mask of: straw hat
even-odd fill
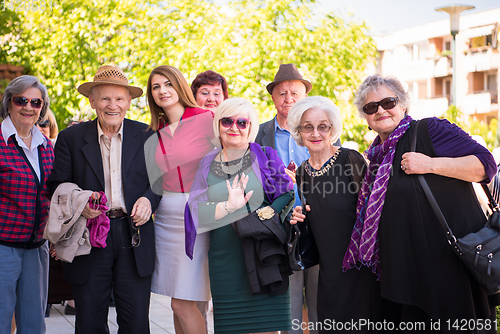
[[[128,80],[125,74],[121,68],[117,66],[103,65],[97,71],[94,77],[93,82],[88,82],[84,83],[78,87],[78,91],[83,95],[87,97],[91,96],[91,91],[92,87],[99,85],[117,85],[125,87],[129,89],[132,98],[140,97],[143,93],[142,89],[138,87],[128,85]]]
[[[299,72],[294,64],[281,64],[277,73],[275,76],[274,81],[268,84],[266,88],[268,92],[272,95],[272,93],[274,86],[284,81],[294,80],[298,80],[302,82],[306,87],[306,94],[310,92],[312,88],[311,82],[307,81],[303,77]]]

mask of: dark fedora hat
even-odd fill
[[[306,94],[310,92],[312,88],[311,82],[307,81],[303,77],[299,72],[294,64],[281,64],[278,71],[275,76],[274,81],[270,83],[266,86],[268,92],[272,95],[272,93],[274,86],[280,83],[285,81],[296,80],[301,81],[305,85],[306,89]]]

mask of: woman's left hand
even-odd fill
[[[430,173],[442,176],[459,179],[468,182],[480,182],[488,178],[483,163],[474,155],[453,158],[447,157],[436,157],[432,158],[424,154],[416,152],[407,152],[402,155],[401,166],[402,170],[407,174],[428,174]]]
[[[416,152],[407,152],[403,154],[401,162],[401,169],[407,174],[424,174],[432,172],[432,158],[424,154]]]
[[[226,180],[227,189],[229,194],[227,202],[227,206],[230,211],[233,212],[245,206],[248,201],[253,194],[253,190],[249,192],[245,195],[245,189],[249,179],[249,177],[243,173],[242,174],[240,180],[237,174],[234,179],[232,185],[230,184],[229,180]]]

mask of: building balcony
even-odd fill
[[[470,114],[481,114],[488,113],[498,110],[498,92],[494,91],[490,92],[482,92],[470,94],[466,95],[463,102],[462,109],[465,113]]]
[[[411,103],[410,109],[410,113],[413,118],[418,119],[429,117],[439,117],[443,115],[447,111],[449,106],[449,102],[448,98],[444,97],[436,97],[438,98],[424,99],[419,99]]]
[[[500,54],[497,52],[495,52],[490,48],[478,50],[469,51],[464,58],[464,67],[466,72],[472,72],[485,71],[493,69],[498,69],[500,65]]]
[[[447,76],[452,75],[453,71],[452,64],[452,58],[450,57],[445,57],[447,56],[439,58],[440,59],[436,61],[434,68],[434,77],[443,77]]]

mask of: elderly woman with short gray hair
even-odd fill
[[[18,333],[45,333],[45,312],[47,297],[49,256],[47,243],[42,237],[48,214],[50,196],[45,183],[51,172],[54,156],[52,144],[36,127],[35,123],[43,118],[49,106],[49,99],[46,88],[36,77],[24,75],[11,81],[5,90],[0,108],[0,117],[4,118],[0,126],[0,292],[0,333],[10,333],[12,316],[14,311]]]
[[[298,144],[308,148],[310,156],[296,171],[297,186],[308,203],[304,214],[301,206],[295,207],[290,224],[298,223],[301,230],[306,220],[314,237],[319,254],[318,311],[318,322],[323,323],[333,318],[336,322],[356,322],[362,319],[375,320],[378,316],[374,313],[380,310],[379,304],[378,281],[368,268],[342,273],[342,260],[350,240],[352,229],[356,219],[356,205],[361,182],[367,167],[362,156],[356,151],[333,145],[340,136],[342,129],[340,110],[330,99],[321,96],[305,97],[293,106],[288,115],[288,122],[291,134]],[[368,333],[367,328],[362,328],[356,333]],[[318,328],[321,334],[327,328]]]
[[[427,182],[448,223],[458,238],[479,230],[487,222],[470,182],[489,183],[496,171],[495,161],[490,153],[456,125],[444,119],[430,118],[414,121],[408,114],[409,101],[407,93],[397,78],[373,75],[366,78],[356,93],[355,104],[367,123],[378,135],[365,153],[370,163],[361,189],[357,206],[357,218],[343,262],[343,267],[349,274],[351,268],[370,268],[381,281],[381,293],[388,316],[388,320],[398,324],[418,321],[426,324],[428,330],[431,323],[440,320],[442,324],[456,324],[466,319],[468,323],[496,323],[494,306],[499,304],[498,296],[488,296],[482,287],[474,280],[448,243],[446,236],[416,176],[421,173]],[[496,333],[495,325],[483,327],[481,333]],[[460,332],[459,328],[447,325],[443,332]],[[412,141],[416,134],[416,151],[412,151]],[[474,332],[480,327],[467,327],[467,332]]]

